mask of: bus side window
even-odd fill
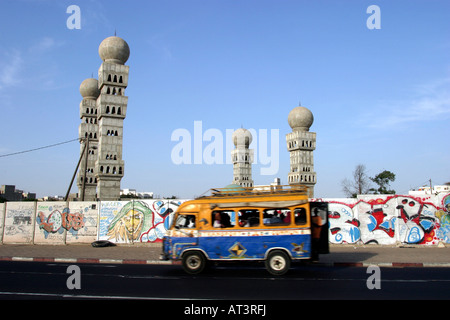
[[[263,221],[264,225],[268,225],[279,226],[289,225],[291,222],[291,214],[289,209],[285,208],[282,208],[278,209],[265,209],[263,212]]]
[[[295,224],[298,225],[302,225],[306,224],[307,220],[306,213],[306,209],[304,208],[296,208],[294,211],[295,220]]]
[[[234,227],[236,222],[235,217],[235,212],[230,210],[222,211],[216,210],[212,212],[212,215],[213,227],[218,228],[225,228]]]
[[[259,214],[259,210],[250,210],[243,209],[238,212],[239,217],[239,226],[242,227],[252,227],[259,226],[260,222]]]

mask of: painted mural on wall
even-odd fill
[[[435,216],[439,219],[440,223],[440,227],[437,231],[437,236],[441,239],[446,243],[450,243],[450,194],[446,194],[448,195],[443,196],[441,202],[440,200],[441,208],[435,214]]]
[[[161,241],[172,221],[173,214],[184,200],[155,199],[149,200],[87,202],[8,202],[0,205],[0,239],[4,244],[13,243],[60,244],[71,243],[90,243],[96,240],[107,240],[117,243],[148,243]],[[450,193],[418,197],[399,195],[380,196],[374,195],[361,196],[357,199],[313,199],[313,201],[325,201],[329,203],[329,239],[331,243],[367,244],[371,243],[389,245],[397,243],[435,245],[441,242],[450,243]]]
[[[441,242],[450,243],[450,194],[436,196],[426,195],[422,197],[404,196],[400,195],[386,196],[369,195],[361,196],[357,199],[315,199],[315,201],[329,201],[329,238],[331,243],[361,243],[394,244],[398,242],[409,244],[422,244],[435,245]]]
[[[63,202],[37,202],[34,234],[34,243],[39,244],[47,244],[84,243],[95,241],[97,236],[97,223],[98,215],[97,202],[73,202],[69,203]]]
[[[173,214],[181,203],[186,200],[167,200],[147,200],[119,201],[105,201],[101,203],[99,214],[99,232],[98,236],[99,240],[106,240],[117,243],[150,242],[156,242],[161,241],[167,230],[172,218]]]
[[[54,244],[63,244],[65,240],[65,229],[67,222],[68,209],[66,202],[38,202],[36,210],[36,222],[34,236],[34,243],[39,244],[51,243]]]
[[[4,230],[4,226],[5,212],[5,207],[6,209],[5,203],[0,203],[0,231],[3,230]],[[4,241],[3,240],[3,232],[0,232],[0,242]]]
[[[66,217],[66,223],[65,227],[66,231],[66,243],[90,243],[97,240],[98,211],[98,202],[69,202],[69,211]]]
[[[3,237],[3,243],[32,243],[33,239],[33,235],[35,216],[35,208],[36,204],[33,202],[8,202],[6,206],[4,222]]]

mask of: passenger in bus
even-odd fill
[[[232,226],[230,216],[227,212],[221,212],[221,223],[223,228],[233,227]]]
[[[294,220],[296,225],[302,225],[306,224],[307,220],[306,214],[306,210],[303,208],[296,208],[294,211]]]
[[[292,212],[288,211],[285,213],[285,217],[283,219],[283,223],[287,224],[286,225],[291,223],[291,213]]]
[[[249,227],[259,226],[259,217],[250,217],[248,220]]]
[[[214,219],[213,227],[218,228],[228,228],[233,226],[231,222],[231,220],[230,216],[227,212],[221,211],[213,211]]]
[[[264,211],[263,218],[263,224],[266,225],[271,223],[271,217],[265,212]]]
[[[282,223],[282,221],[278,216],[274,214],[264,213],[263,219],[263,223],[266,225],[274,224],[278,224]]]
[[[250,224],[248,220],[240,219],[239,224],[240,227],[250,227]]]
[[[188,216],[186,226],[188,228],[195,228],[195,216]]]
[[[213,227],[218,228],[219,228],[223,227],[221,220],[221,216],[220,212],[216,212],[214,218],[214,222]]]
[[[251,225],[250,221],[255,213],[252,213],[252,211],[246,210],[242,210],[238,211],[239,222],[239,226],[242,227],[250,227]],[[257,214],[259,214],[258,212]]]

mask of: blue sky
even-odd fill
[[[317,148],[314,153],[315,167],[317,174],[316,197],[342,197],[341,180],[350,177],[357,164],[365,164],[370,177],[386,169],[394,172],[397,178],[391,187],[401,194],[427,183],[441,184],[450,181],[450,151],[448,147],[450,108],[450,2],[445,0],[421,1],[336,0],[302,1],[276,0],[84,1],[17,0],[1,2],[0,39],[0,109],[2,113],[0,155],[28,150],[78,138],[80,93],[79,86],[83,80],[96,75],[101,63],[97,49],[103,39],[116,33],[130,45],[130,78],[126,94],[129,98],[127,114],[124,124],[124,147],[125,174],[120,187],[152,192],[161,196],[194,197],[213,187],[222,187],[232,182],[232,164],[174,164],[170,154],[178,142],[171,140],[172,133],[180,127],[194,134],[194,121],[202,121],[202,130],[217,129],[225,135],[227,129],[248,128],[279,131],[279,168],[275,175],[261,175],[262,163],[253,165],[254,184],[268,184],[277,176],[286,184],[290,164],[284,136],[291,130],[287,122],[288,113],[301,102],[313,112],[315,120],[310,130],[317,133]],[[14,184],[17,188],[42,195],[65,195],[79,156],[79,143],[75,141],[52,148],[0,158],[0,184]],[[381,29],[369,30],[366,25],[369,5],[378,5],[381,10]],[[78,5],[81,11],[81,29],[67,29],[67,6]],[[203,150],[211,142],[203,141]]]

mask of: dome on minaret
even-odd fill
[[[126,41],[119,37],[115,36],[112,36],[107,38],[102,41],[99,47],[99,54],[101,59],[105,62],[109,62],[119,64],[124,64],[128,59],[130,54],[130,50],[128,45]]]
[[[80,86],[79,91],[83,98],[89,99],[93,99],[93,100],[97,99],[100,94],[100,91],[98,87],[98,80],[93,78],[88,78],[83,81]]]
[[[248,148],[252,141],[252,137],[251,132],[246,129],[242,128],[238,128],[232,135],[232,140],[235,146],[244,146],[247,148]]]
[[[313,115],[311,111],[305,107],[301,106],[299,106],[291,110],[288,116],[288,122],[290,126],[293,130],[300,131],[309,131],[309,129],[313,123],[314,119]]]

